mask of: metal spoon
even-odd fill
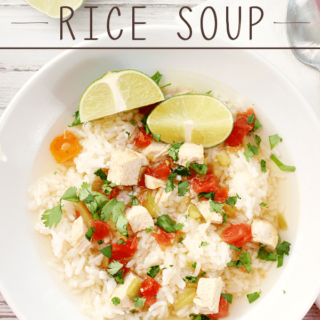
[[[320,0],[289,0],[287,12],[287,34],[292,47],[320,47]],[[298,59],[305,64],[315,67],[320,71],[320,49],[292,49],[293,52]]]

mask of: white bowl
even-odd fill
[[[282,268],[273,270],[262,285],[262,297],[251,305],[244,299],[232,306],[230,319],[262,320],[277,319],[301,319],[315,300],[320,288],[319,266],[320,256],[316,253],[320,238],[320,216],[317,211],[319,192],[320,171],[318,167],[320,162],[320,148],[317,140],[320,135],[319,123],[313,111],[298,91],[280,72],[254,52],[247,50],[126,50],[71,50],[63,53],[42,68],[19,92],[13,100],[1,119],[0,134],[0,145],[7,161],[0,161],[1,192],[0,239],[0,290],[20,320],[89,319],[79,311],[79,302],[59,280],[57,274],[48,270],[46,262],[51,250],[45,248],[48,241],[34,232],[34,218],[27,210],[27,188],[37,175],[48,172],[52,161],[49,150],[49,142],[69,124],[82,92],[91,82],[109,70],[118,70],[132,68],[151,74],[160,69],[170,80],[181,73],[172,69],[184,70],[198,74],[190,77],[186,72],[185,82],[195,78],[194,86],[204,87],[211,85],[236,99],[250,99],[255,105],[259,118],[284,139],[283,144],[290,156],[284,159],[297,167],[296,175],[288,174],[292,186],[288,189],[292,212],[286,237],[292,244],[290,256],[285,258],[285,264]],[[153,26],[138,29],[139,34],[149,39],[134,45],[153,46],[176,46],[178,40],[176,33],[183,30],[173,26]],[[98,41],[86,43],[82,46],[127,46],[131,35],[131,29],[125,29],[123,37],[112,43],[105,34]],[[184,45],[211,46],[208,42],[204,43],[199,34],[194,34],[192,40]],[[233,45],[229,41],[215,39],[215,45],[223,47]],[[221,84],[205,77],[213,78],[225,84]],[[298,192],[294,187],[297,178]],[[300,210],[299,222],[296,216]]]

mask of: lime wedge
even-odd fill
[[[30,6],[39,11],[53,18],[60,18],[60,7],[63,6],[67,6],[71,7],[74,11],[81,7],[85,0],[25,0]],[[70,10],[68,9],[63,9],[63,16],[65,17],[70,15]]]
[[[230,134],[233,128],[233,116],[230,110],[220,101],[208,95],[194,94],[187,94],[175,96],[164,101],[157,106],[150,114],[147,121],[150,131],[154,134],[161,134],[161,141],[168,143],[179,142],[183,141],[190,142],[197,144],[201,144],[206,148],[215,146],[223,142]]]
[[[79,107],[80,121],[85,122],[89,121],[120,112],[145,106],[164,100],[164,96],[160,88],[150,77],[143,73],[135,70],[124,70],[120,71],[107,72],[105,75],[91,84],[86,90],[80,100]]]

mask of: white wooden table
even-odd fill
[[[76,40],[67,39],[69,35],[67,33],[62,45],[59,39],[59,22],[46,17],[28,6],[23,0],[0,0],[0,46],[4,47],[21,46],[27,47],[32,46],[71,46],[89,36],[88,31],[89,20],[88,10],[81,8],[76,14],[72,21],[76,34]],[[98,34],[106,32],[106,26],[107,16],[111,8],[116,5],[121,9],[121,18],[112,20],[112,29],[127,27],[131,25],[131,9],[133,5],[147,6],[146,8],[138,11],[137,18],[138,21],[145,21],[149,24],[174,24],[174,19],[177,15],[180,8],[184,5],[192,7],[205,1],[203,0],[109,0],[87,0],[86,4],[99,6],[99,10],[94,11],[94,34]],[[47,62],[59,54],[63,50],[0,50],[0,116],[23,84]],[[17,319],[9,307],[0,293],[0,319]],[[320,320],[320,310],[314,305],[303,320]]]

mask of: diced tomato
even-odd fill
[[[248,111],[244,113],[238,114],[232,131],[230,135],[226,140],[225,143],[233,147],[235,147],[241,145],[244,137],[245,136],[253,129],[254,125],[254,123],[250,124],[247,122],[248,116],[254,114],[254,110],[253,109],[249,109]],[[256,119],[256,117],[253,118]]]
[[[50,149],[52,154],[55,158],[58,163],[66,162],[76,156],[80,151],[79,143],[77,137],[72,133],[68,131],[65,131],[63,135],[57,137],[52,141],[50,145]]]
[[[232,225],[222,232],[222,239],[227,243],[233,244],[234,245],[238,247],[243,246],[252,239],[251,226],[241,223],[242,224]]]
[[[192,183],[193,190],[197,193],[208,192],[215,192],[215,196],[214,201],[218,202],[223,203],[228,199],[228,192],[227,188],[222,188],[218,183],[217,177],[214,174],[210,173],[200,178],[194,178],[193,182]],[[203,200],[208,200],[204,198],[203,198]]]
[[[113,243],[112,246],[112,254],[111,258],[117,260],[121,259],[122,258],[126,258],[133,257],[137,249],[137,241],[136,236],[133,240],[129,239],[123,241],[125,242],[121,244],[118,244],[118,242]]]
[[[214,314],[206,314],[207,317],[211,319],[216,319],[228,317],[229,313],[229,302],[221,296],[220,298],[219,305],[219,312]]]
[[[124,277],[129,270],[130,269],[126,267],[126,266],[128,262],[126,259],[122,258],[118,259],[110,259],[109,264],[112,262],[115,262],[116,261],[122,264],[123,264],[123,267],[118,271],[122,270],[123,272]]]
[[[244,266],[242,265],[240,268],[240,270],[244,273],[248,273]]]
[[[175,239],[176,235],[176,233],[169,233],[160,228],[157,229],[161,232],[159,233],[153,233],[152,231],[151,235],[155,237],[156,240],[159,245],[164,247],[171,246],[173,245],[171,241],[173,239]]]
[[[152,174],[151,175],[156,178],[161,179],[167,179],[170,173],[171,173],[170,166],[170,162],[168,161],[163,161],[157,165],[153,170]]]
[[[76,209],[76,218],[77,220],[80,216],[79,210],[78,212]]]
[[[100,220],[91,220],[91,226],[95,228],[95,232],[94,232],[92,237],[94,241],[98,241],[101,240],[110,235],[109,229],[110,229],[109,225],[105,222]]]
[[[137,147],[141,148],[145,148],[150,145],[153,141],[153,138],[151,134],[149,134],[147,135],[145,130],[141,128],[137,136],[134,141],[134,145]]]
[[[154,279],[149,277],[148,277],[142,282],[141,286],[140,291],[143,298],[146,298],[146,300],[145,304],[149,306],[150,306],[156,302],[156,296],[162,286]]]

